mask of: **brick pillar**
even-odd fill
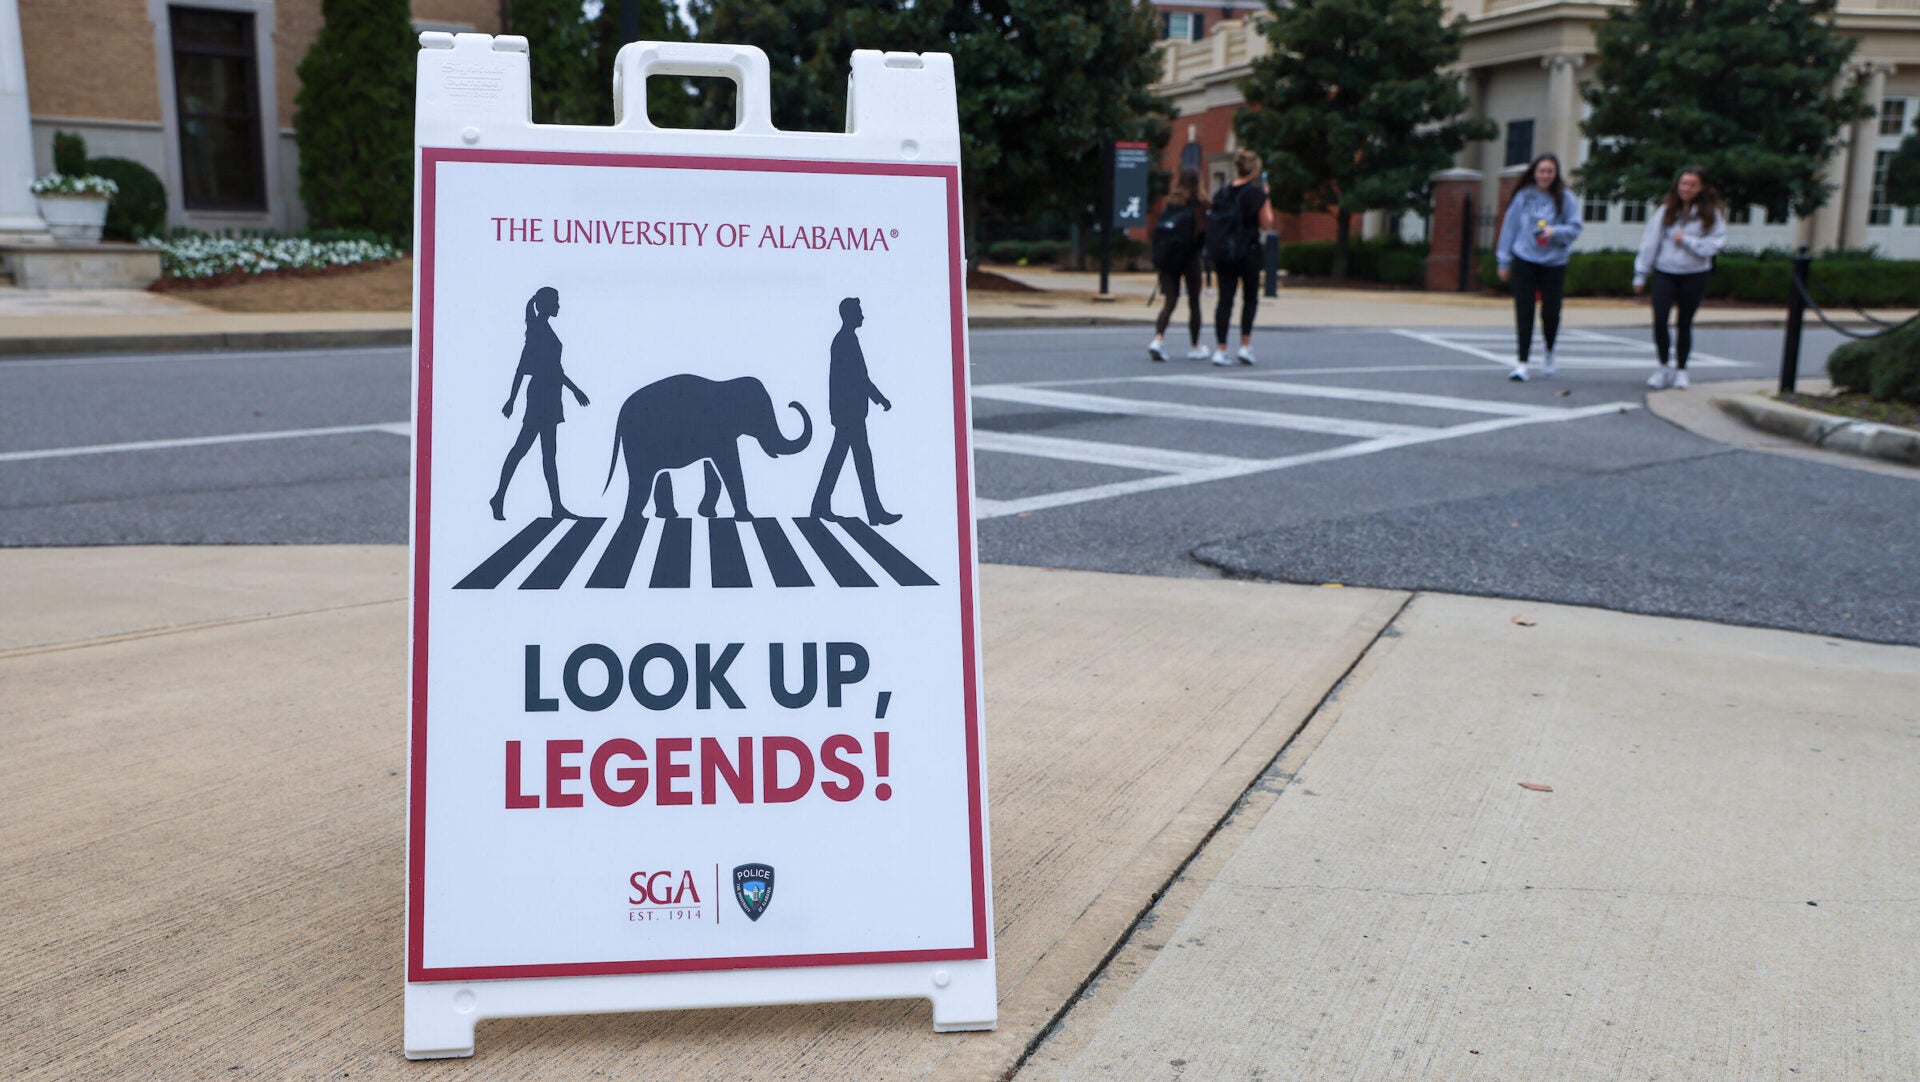
[[[1483,210],[1476,205],[1483,175],[1477,170],[1456,168],[1437,173],[1431,178],[1433,203],[1428,232],[1429,252],[1425,270],[1425,288],[1430,291],[1457,291],[1461,289],[1460,260],[1463,243],[1468,251],[1469,265],[1465,288],[1470,290],[1476,283],[1471,263],[1476,249],[1473,236],[1476,216]]]

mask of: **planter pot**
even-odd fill
[[[69,243],[94,244],[100,241],[110,200],[106,197],[91,195],[38,195],[36,198],[41,215],[55,239]]]

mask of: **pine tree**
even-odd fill
[[[532,113],[535,123],[605,125],[613,123],[612,77],[617,53],[626,42],[621,26],[629,4],[636,9],[637,40],[668,41],[687,39],[686,30],[666,0],[608,0],[583,4],[581,0],[508,0],[507,32],[528,38],[532,86]],[[649,101],[649,111],[656,125],[689,126],[691,101],[682,94]],[[666,86],[678,86],[679,80],[666,79]]]
[[[1352,214],[1368,210],[1405,211],[1425,208],[1429,200],[1429,176],[1448,167],[1468,141],[1492,138],[1496,131],[1489,121],[1461,117],[1469,103],[1456,77],[1440,70],[1458,61],[1465,18],[1445,21],[1442,0],[1267,0],[1268,15],[1259,28],[1273,48],[1255,61],[1242,89],[1249,107],[1235,117],[1238,137],[1264,157],[1273,204],[1285,211],[1332,211],[1338,220],[1333,274],[1346,274]]]
[[[1049,211],[1087,216],[1100,185],[1101,149],[1108,140],[1144,138],[1165,145],[1167,108],[1147,90],[1159,73],[1157,24],[1149,7],[1123,0],[702,0],[693,9],[699,39],[757,45],[768,53],[772,71],[772,107],[778,127],[842,132],[850,52],[857,48],[946,52],[954,55],[969,234],[983,218],[1019,222]]]
[[[315,226],[369,230],[404,241],[412,229],[414,88],[417,45],[406,0],[322,0],[323,29],[297,68],[300,84],[294,119],[300,153],[300,193]]]
[[[1616,10],[1596,31],[1599,54],[1597,81],[1585,90],[1592,113],[1583,128],[1593,143],[1577,180],[1585,195],[1651,201],[1664,195],[1683,166],[1700,165],[1730,207],[1761,205],[1776,213],[1810,214],[1824,204],[1831,189],[1819,176],[1845,124],[1869,115],[1857,83],[1835,93],[1856,42],[1836,32],[1831,22],[1836,0],[1636,0],[1632,7]]]

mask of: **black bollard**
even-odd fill
[[[1266,235],[1264,247],[1265,279],[1264,295],[1269,298],[1278,298],[1279,242],[1277,233],[1270,233]]]
[[[1789,291],[1787,321],[1778,386],[1779,394],[1791,394],[1795,392],[1805,306],[1805,299],[1812,259],[1806,246],[1801,246],[1793,261]]]

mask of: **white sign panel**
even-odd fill
[[[764,57],[732,46],[636,45],[621,54],[625,124],[607,130],[526,124],[526,55],[519,39],[425,36],[421,67],[408,932],[407,1054],[468,1055],[479,1016],[902,996],[933,997],[939,1029],[992,1026],[993,994],[957,150],[947,58],[856,53],[850,135],[794,136],[766,124]],[[742,82],[743,124],[737,132],[663,132],[644,123],[645,74],[720,71]]]

